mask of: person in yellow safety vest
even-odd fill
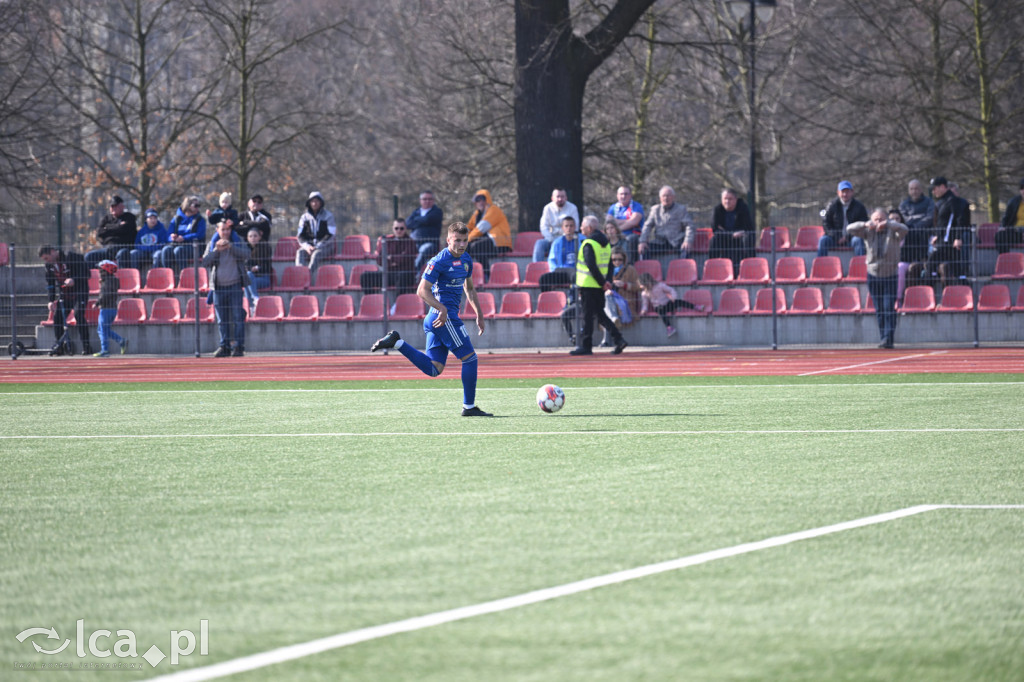
[[[583,330],[576,348],[570,351],[570,355],[593,355],[592,344],[595,317],[608,332],[616,344],[611,354],[620,354],[628,345],[621,333],[604,311],[605,300],[604,291],[613,287],[608,277],[611,251],[607,238],[599,228],[599,221],[594,215],[588,215],[581,221],[581,231],[583,238],[576,262],[576,282],[583,307]]]

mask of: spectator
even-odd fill
[[[272,249],[269,243],[262,238],[263,232],[258,220],[249,230],[246,239],[250,249],[250,254],[246,263],[248,274],[245,290],[250,306],[251,311],[254,307],[259,298],[258,290],[270,288],[272,281]]]
[[[1009,200],[1001,222],[1001,226],[994,236],[997,252],[1001,254],[1009,252],[1013,247],[1021,244],[1024,239],[1024,197],[1024,178],[1020,182],[1018,195]]]
[[[738,275],[740,262],[744,259],[755,255],[756,237],[755,227],[747,206],[734,189],[726,188],[721,193],[720,204],[715,207],[712,222],[712,236],[709,247],[709,258],[728,258],[733,261],[734,275]]]
[[[561,223],[561,234],[551,246],[547,259],[549,272],[542,275],[539,279],[540,288],[542,292],[568,287],[574,280],[576,272],[576,260],[579,248],[579,238],[576,232],[576,221],[570,216],[566,216]]]
[[[392,235],[381,235],[377,241],[377,265],[384,265],[382,254],[387,253],[388,287],[398,294],[415,292],[418,272],[415,265],[419,252],[415,242],[408,234],[406,223],[400,219],[396,219],[392,226]],[[383,280],[383,272],[378,270],[374,272],[363,272],[360,278],[360,285],[364,294],[374,293],[382,288]]]
[[[53,246],[46,245],[39,248],[38,255],[45,265],[45,276],[48,299],[54,312],[53,317],[54,330],[56,342],[49,352],[50,356],[63,355],[74,355],[74,350],[69,337],[69,330],[66,325],[66,318],[71,311],[75,311],[76,323],[83,348],[82,354],[87,355],[92,353],[85,313],[85,309],[89,291],[89,269],[82,255],[69,251],[61,251]]]
[[[436,206],[434,193],[426,189],[419,196],[420,207],[414,210],[406,221],[407,229],[411,238],[416,242],[418,253],[415,263],[415,270],[417,274],[421,272],[428,261],[436,255],[442,247],[440,238],[443,225],[444,215],[442,209]]]
[[[659,259],[685,258],[688,250],[693,244],[693,230],[689,213],[686,206],[675,201],[676,197],[674,190],[668,186],[663,186],[659,192],[659,205],[654,208],[648,216],[639,239],[638,250],[640,259],[654,258]]]
[[[512,249],[512,244],[510,226],[506,217],[500,208],[494,205],[489,190],[481,189],[474,196],[475,209],[467,225],[470,230],[468,252],[473,259],[481,262],[488,280],[491,260],[501,253],[509,253]]]
[[[641,315],[653,310],[657,313],[666,329],[668,338],[674,335],[678,332],[670,323],[669,314],[680,308],[694,309],[700,312],[704,311],[704,305],[695,305],[685,300],[677,298],[677,294],[673,288],[663,282],[656,281],[651,274],[646,272],[639,275],[639,282],[642,292]]]
[[[847,226],[847,232],[862,239],[866,249],[867,286],[876,308],[876,315],[880,336],[879,348],[892,348],[894,344],[894,336],[897,320],[895,306],[897,295],[897,278],[901,244],[908,232],[907,225],[889,220],[887,212],[881,208],[875,208],[868,221],[858,221]]]
[[[244,356],[245,334],[245,314],[242,303],[243,285],[249,281],[245,266],[252,252],[234,231],[234,222],[229,217],[217,225],[216,233],[210,241],[200,263],[210,271],[210,284],[219,330],[219,347],[213,357]]]
[[[966,241],[971,225],[970,205],[967,201],[955,195],[949,188],[947,179],[943,176],[937,176],[931,180],[932,194],[936,203],[936,210],[934,231],[930,241],[931,249],[928,256],[925,271],[933,281],[938,278],[945,284],[953,281],[966,279],[968,268]]]
[[[212,211],[207,211],[207,220],[209,224],[216,225],[222,222],[226,219],[230,219],[237,229],[240,229],[239,224],[240,220],[237,210],[233,208],[233,194],[229,192],[223,192],[219,197],[218,204],[218,208]],[[240,234],[239,236],[244,239],[244,235]]]
[[[639,308],[639,300],[640,292],[639,275],[636,270],[629,262],[627,252],[622,247],[612,247],[611,252],[611,267],[609,275],[613,289],[605,291],[605,311],[608,316],[617,327],[628,326],[635,320],[635,315]],[[609,345],[606,331],[601,346]]]
[[[604,290],[612,289],[612,284],[609,280],[611,250],[607,243],[607,239],[598,227],[598,219],[592,215],[588,215],[582,220],[581,229],[583,238],[577,258],[576,286],[582,303],[583,326],[582,335],[571,355],[592,355],[594,323],[596,319],[612,337],[616,344],[611,354],[621,354],[628,344],[617,327],[608,317],[604,310]]]
[[[295,264],[309,267],[311,279],[315,280],[316,270],[322,262],[329,260],[334,256],[336,247],[335,239],[337,230],[333,214],[325,206],[324,200],[320,192],[312,191],[306,202],[306,212],[300,217],[297,236],[299,244]]]
[[[555,240],[562,236],[562,222],[565,217],[573,217],[574,225],[579,223],[579,215],[577,207],[567,200],[567,192],[562,188],[555,188],[552,193],[551,202],[544,207],[538,228],[544,238],[535,242],[533,254],[533,262],[539,262],[547,259],[551,247]]]
[[[620,186],[617,191],[617,202],[612,204],[605,214],[616,221],[621,235],[629,241],[631,236],[635,242],[640,235],[645,215],[643,207],[640,203],[633,200],[631,188],[627,186]]]
[[[908,196],[903,199],[898,208],[908,232],[901,249],[901,261],[908,264],[923,263],[927,257],[929,239],[935,220],[935,203],[924,191],[923,185],[918,179],[911,179],[908,184]]]
[[[157,210],[150,208],[145,211],[144,223],[137,233],[134,247],[130,252],[129,258],[130,266],[141,271],[155,264],[159,251],[168,245],[168,233],[166,228],[159,219]]]
[[[868,220],[867,210],[863,204],[855,198],[852,184],[845,180],[839,183],[837,189],[837,198],[832,201],[826,209],[823,222],[824,235],[819,239],[817,256],[827,256],[830,249],[836,246],[844,246],[849,242],[855,255],[865,255],[865,249],[861,237],[852,237],[847,234],[846,229],[847,225],[853,222],[864,221]]]
[[[207,224],[205,219],[200,215],[199,210],[202,204],[201,198],[195,195],[185,196],[175,216],[168,226],[168,245],[159,251],[155,261],[155,266],[172,268],[177,272],[191,262],[195,244],[204,244]]]
[[[239,216],[239,222],[236,229],[240,237],[248,238],[248,232],[255,227],[260,230],[262,242],[270,244],[272,218],[270,213],[264,209],[264,200],[261,194],[254,194],[248,201],[248,210]]]
[[[108,214],[102,219],[94,234],[95,242],[102,246],[88,252],[85,256],[85,260],[89,268],[95,268],[101,260],[116,260],[127,267],[129,253],[132,247],[136,242],[136,236],[138,228],[137,218],[132,212],[126,211],[123,199],[117,195],[113,195],[110,201]]]
[[[120,284],[117,274],[118,266],[113,260],[103,260],[98,265],[100,276],[100,289],[98,301],[99,313],[97,330],[100,343],[100,351],[94,354],[94,357],[109,357],[109,342],[111,338],[119,344],[121,354],[126,354],[128,345],[128,341],[113,330],[112,325],[117,313],[118,292]]]

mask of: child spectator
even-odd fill
[[[229,192],[223,192],[219,197],[218,208],[207,212],[207,222],[211,225],[217,225],[224,221],[230,219],[236,226],[239,222],[239,215],[236,209],[233,208],[233,195]]]
[[[94,353],[94,357],[109,357],[109,341],[113,338],[119,345],[121,354],[126,354],[128,346],[128,341],[111,328],[117,312],[119,281],[117,276],[118,266],[113,260],[103,260],[98,265],[100,277],[100,290],[98,302],[99,312],[97,331],[100,343],[100,352]]]
[[[670,324],[668,314],[680,308],[694,309],[700,312],[704,311],[704,305],[695,305],[687,301],[677,298],[675,290],[663,282],[657,282],[650,273],[640,273],[639,280],[642,292],[641,315],[651,310],[658,314],[666,328],[667,336],[671,337],[676,333],[676,329]]]

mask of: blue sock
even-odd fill
[[[477,356],[475,353],[470,357],[462,362],[461,377],[463,385],[464,395],[464,407],[471,407],[475,405],[475,396],[477,380]]]
[[[410,343],[401,343],[396,346],[397,350],[413,363],[419,369],[425,374],[431,377],[438,377],[438,371],[434,365],[432,360],[429,356],[415,348]]]

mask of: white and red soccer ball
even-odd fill
[[[537,403],[541,410],[547,413],[553,413],[558,411],[565,405],[565,394],[561,388],[552,384],[546,384],[539,389],[537,393]]]

